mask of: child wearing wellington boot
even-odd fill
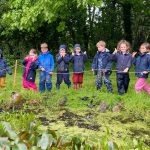
[[[87,55],[85,51],[84,54],[81,50],[81,48],[80,44],[75,44],[74,49],[74,51],[71,56],[71,61],[73,64],[73,76],[72,78],[74,86],[74,90],[76,90],[80,88],[82,88],[83,80],[84,69],[84,65],[87,60]]]
[[[12,75],[12,73],[6,62],[6,61],[3,57],[2,51],[0,48],[0,88],[4,88],[6,85],[5,81],[6,79],[6,72],[10,75]]]

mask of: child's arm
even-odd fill
[[[136,60],[135,55],[136,57],[137,52],[133,52],[132,55],[132,64],[136,65],[134,64],[136,64]]]
[[[132,55],[131,55],[127,64],[127,66],[124,70],[123,72],[127,73],[129,70],[132,64]]]
[[[143,74],[147,74],[150,73],[150,55],[148,55],[147,62],[147,68],[144,72],[143,70]]]
[[[72,54],[70,56],[70,60],[73,64],[74,60],[74,55],[75,55],[73,51]]]
[[[30,69],[36,70],[37,68],[38,70],[38,61],[34,61],[36,62],[32,62],[30,65]]]
[[[45,71],[45,68],[43,67],[41,61],[42,63],[41,58],[39,55],[38,60],[38,67],[41,71]]]
[[[117,61],[118,52],[116,48],[115,48],[114,52],[110,55],[110,59],[113,61]]]
[[[56,61],[59,65],[63,59],[62,58],[58,53],[56,56]]]
[[[85,63],[88,59],[86,51],[83,53],[83,60]]]
[[[107,71],[111,71],[112,70],[112,60],[110,59],[111,56],[109,58],[105,69],[106,69],[106,73]],[[110,54],[111,55],[111,54]]]
[[[12,75],[12,71],[11,70],[8,66],[6,60],[4,60],[4,64],[7,72],[8,72],[9,75]]]
[[[50,61],[51,62],[50,65],[50,70],[49,74],[52,74],[54,70],[54,61],[53,56],[51,56]]]
[[[96,68],[96,54],[93,59],[92,66],[92,70],[93,72]]]
[[[26,63],[27,65],[27,61],[26,57],[25,57],[22,62],[22,63],[25,67]]]
[[[65,63],[69,63],[70,61],[70,57],[67,53],[63,58],[63,59]]]
[[[148,68],[148,73],[150,73],[150,55],[149,53],[148,63],[149,67]]]

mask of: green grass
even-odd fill
[[[48,93],[41,94],[40,92],[35,92],[24,90],[22,87],[22,76],[20,68],[17,73],[17,82],[15,87],[13,87],[13,76],[7,75],[7,80],[6,78],[7,85],[5,89],[1,89],[0,95],[0,99],[1,105],[4,103],[11,103],[10,95],[12,91],[17,91],[21,93],[26,100],[36,100],[41,103],[37,106],[27,106],[25,105],[23,109],[19,111],[9,112],[3,112],[0,116],[0,120],[6,121],[10,122],[15,129],[18,130],[22,128],[27,128],[28,124],[32,121],[38,124],[41,124],[38,117],[43,116],[50,120],[58,120],[55,122],[50,122],[49,124],[50,128],[57,130],[59,134],[63,134],[71,136],[76,135],[81,135],[85,134],[89,139],[90,141],[95,143],[98,142],[101,136],[106,134],[108,128],[110,132],[110,139],[122,145],[128,145],[134,138],[145,142],[146,143],[150,143],[150,108],[150,96],[146,93],[136,94],[134,90],[134,86],[136,78],[134,74],[130,74],[130,83],[128,93],[123,96],[119,96],[117,92],[115,71],[111,76],[114,92],[114,94],[107,93],[105,85],[103,87],[101,91],[97,91],[95,85],[95,76],[90,72],[85,72],[84,77],[84,83],[83,88],[77,91],[74,91],[72,86],[69,90],[64,83],[61,86],[60,91],[56,90],[55,84],[56,80],[56,74],[54,74],[52,79],[53,87],[52,92]],[[70,126],[66,127],[65,125],[66,121],[64,121],[57,119],[66,111],[59,107],[58,103],[65,95],[68,101],[65,109],[84,118],[85,123],[90,124],[98,124],[100,127],[98,131],[91,130],[78,127],[76,121]],[[112,113],[112,107],[119,101],[124,102],[124,108],[122,112],[118,113]],[[109,110],[105,113],[101,113],[98,111],[99,105],[101,101],[105,101],[109,106]],[[94,93],[97,95],[94,100],[95,108],[91,109],[87,107]],[[84,96],[89,96],[90,100],[86,101],[79,100],[79,98]],[[89,119],[89,120],[84,117],[88,114],[93,114],[93,118]],[[35,110],[31,113],[26,113],[22,110],[28,109]],[[37,86],[39,81],[38,75],[36,80]],[[148,150],[149,144],[144,147]],[[40,109],[40,113],[34,111]]]

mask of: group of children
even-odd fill
[[[129,75],[129,70],[134,63],[135,67],[135,73],[137,77],[137,80],[135,85],[135,89],[137,93],[144,91],[150,94],[150,86],[147,81],[148,75],[150,72],[150,43],[144,43],[140,46],[139,53],[135,52],[131,55],[130,52],[131,47],[129,42],[125,40],[118,41],[117,49],[111,54],[106,47],[106,43],[104,41],[100,41],[96,44],[98,50],[93,60],[92,67],[92,71],[97,75],[96,80],[96,86],[97,90],[101,89],[103,83],[106,85],[108,92],[112,93],[113,91],[112,85],[111,81],[110,76],[112,72],[112,62],[115,61],[116,63],[116,76],[118,92],[121,96],[127,92],[130,80]],[[38,57],[36,50],[32,48],[29,52],[29,55],[24,58],[23,63],[24,67],[23,76],[23,87],[27,89],[31,89],[37,91],[37,87],[35,83],[36,74],[36,70],[39,69],[40,71],[40,77],[39,88],[40,92],[44,92],[46,87],[47,91],[51,91],[52,87],[52,76],[54,69],[54,61],[53,57],[48,49],[47,43],[41,43],[41,52]],[[84,65],[88,58],[86,52],[82,52],[80,44],[74,44],[74,50],[71,55],[68,54],[66,45],[60,45],[59,48],[57,56],[56,54],[57,72],[57,76],[56,87],[59,91],[63,79],[66,85],[70,88],[71,84],[69,77],[69,63],[71,62],[73,65],[73,74],[72,78],[73,84],[75,90],[82,88],[84,69]],[[0,87],[4,87],[6,74],[6,70],[10,74],[12,74],[3,57],[1,49],[0,52]]]

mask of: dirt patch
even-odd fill
[[[68,111],[65,111],[61,116],[60,115],[58,119],[61,119],[59,120],[65,121],[71,119],[80,119],[82,117],[78,115]]]
[[[84,128],[92,130],[98,131],[100,127],[100,125],[96,124],[87,124],[83,122],[78,122],[78,127],[80,128]]]
[[[145,140],[144,143],[148,146],[150,147],[150,140]]]
[[[143,121],[143,118],[138,117],[140,118],[138,118],[132,115],[130,116],[126,116],[121,115],[117,116],[111,118],[117,121],[120,121],[121,123],[126,124],[132,122],[132,123],[136,121]]]
[[[96,124],[87,123],[87,121],[85,120],[87,117],[88,115],[88,118],[92,118],[95,117],[90,115],[92,114],[88,114],[85,116],[80,116],[71,112],[67,111],[65,111],[58,119],[65,122],[65,126],[67,127],[72,126],[78,126],[79,128],[83,128],[97,131],[98,129],[99,131],[100,125]]]
[[[135,136],[141,136],[146,135],[150,136],[150,130],[146,130],[141,128],[140,129],[130,128],[130,130],[132,133],[133,138]]]
[[[42,125],[47,126],[50,124],[48,123],[56,122],[56,120],[50,120],[43,116],[42,116],[38,118],[42,123]]]

